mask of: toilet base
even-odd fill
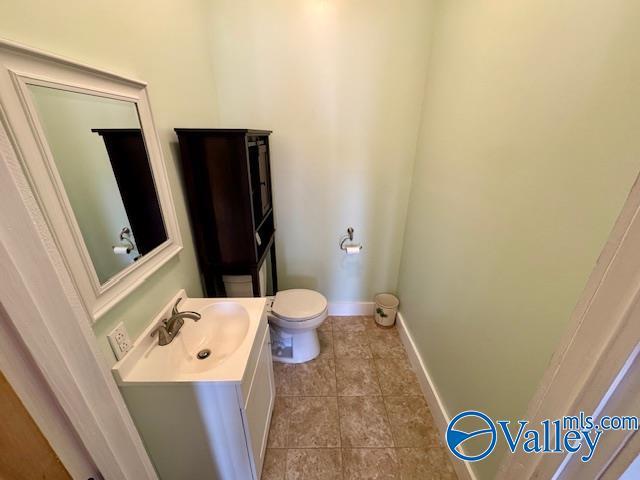
[[[312,360],[318,356],[320,352],[320,345],[316,329],[304,330],[289,330],[270,323],[272,346],[272,356],[274,361],[285,363],[303,363]]]

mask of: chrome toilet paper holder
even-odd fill
[[[349,241],[353,241],[354,235],[354,230],[352,227],[348,227],[347,230],[347,234],[344,236],[342,238],[339,245],[341,250],[345,251],[346,253],[347,249],[347,246],[345,246],[345,242]],[[361,251],[363,245],[359,244],[361,245],[357,245]]]
[[[131,229],[125,226],[120,230],[119,237],[120,241],[126,243],[125,247],[127,248],[127,254],[137,248],[131,239]],[[117,246],[112,246],[113,250]]]

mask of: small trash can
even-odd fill
[[[375,320],[378,325],[386,327],[390,327],[394,325],[398,308],[399,302],[398,298],[394,295],[389,293],[382,293],[377,295],[374,297],[375,305]]]

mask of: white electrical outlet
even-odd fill
[[[111,333],[107,336],[112,349],[118,360],[124,357],[127,352],[132,348],[132,343],[126,330],[122,322],[121,321]]]

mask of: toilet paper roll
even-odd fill
[[[358,244],[353,244],[355,245],[347,245],[346,247],[346,251],[347,255],[356,255],[360,253],[362,247]]]
[[[114,254],[119,255],[126,255],[130,253],[130,251],[129,247],[121,246],[113,246],[113,250]]]

